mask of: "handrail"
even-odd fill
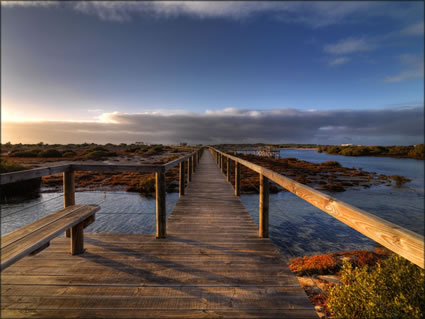
[[[271,170],[242,159],[220,151],[210,146],[211,150],[235,162],[241,164],[267,178],[323,211],[378,243],[414,263],[424,269],[424,237],[403,227],[399,226],[358,208],[316,190],[293,180]]]
[[[71,170],[78,171],[135,171],[149,173],[154,173],[161,170],[165,170],[166,171],[174,167],[181,162],[188,159],[196,154],[200,150],[198,150],[167,163],[155,165],[147,164],[99,164],[71,163],[54,166],[37,168],[32,169],[0,174],[0,185],[2,185],[51,175],[64,172]]]
[[[185,180],[185,169],[187,169],[187,184],[192,180],[192,174],[196,168],[204,148],[201,147],[193,152],[168,163],[158,165],[134,164],[136,165],[120,164],[95,164],[73,163],[49,167],[38,168],[15,172],[0,174],[0,185],[22,181],[63,172],[63,181],[64,207],[75,205],[75,171],[134,171],[151,173],[155,173],[156,218],[156,238],[166,238],[166,187],[165,172],[179,164],[179,196],[184,196]],[[66,237],[70,237],[69,229],[65,234]],[[187,165],[184,164],[187,160]]]

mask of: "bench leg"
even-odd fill
[[[71,254],[74,255],[80,254],[84,252],[84,223],[82,222],[71,228]]]

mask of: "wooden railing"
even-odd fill
[[[0,174],[0,185],[12,183],[41,177],[61,173],[63,173],[64,208],[75,204],[75,171],[116,171],[114,172],[134,171],[146,173],[155,173],[156,189],[156,238],[166,238],[166,192],[165,173],[166,171],[179,165],[179,196],[184,196],[185,180],[185,171],[187,171],[187,183],[191,182],[192,174],[198,165],[200,157],[204,149],[200,148],[192,153],[162,165],[146,165],[98,164],[94,164],[74,163],[43,168],[39,168],[9,173]],[[65,235],[69,237],[69,230]]]
[[[407,229],[387,221],[351,205],[336,199],[332,197],[293,180],[268,169],[210,147],[210,151],[217,162],[217,165],[224,171],[225,161],[227,169],[227,179],[230,180],[232,166],[231,161],[235,162],[235,195],[240,196],[240,165],[243,165],[259,174],[259,236],[264,237],[268,237],[269,212],[269,179],[277,184],[325,212],[378,243],[414,263],[424,269],[424,237]]]

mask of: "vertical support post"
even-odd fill
[[[227,181],[230,182],[231,180],[231,162],[230,158],[227,158]]]
[[[192,155],[193,169],[193,173],[195,172],[197,167],[197,163],[196,159],[195,154]]]
[[[220,166],[223,173],[224,173],[224,161],[225,159],[223,155],[221,155],[221,166]]]
[[[240,174],[241,176],[240,164],[239,162],[235,162],[235,196],[240,196]]]
[[[155,173],[156,185],[156,238],[166,238],[166,208],[165,177],[165,172],[163,168],[161,168]]]
[[[189,157],[188,165],[189,163],[188,170],[188,181],[190,182],[192,180],[193,164],[192,157]]]
[[[75,205],[75,172],[72,170],[63,173],[63,182],[64,202],[64,206],[65,208],[69,206]],[[71,234],[69,229],[65,231],[65,237],[71,237]]]
[[[184,195],[185,181],[185,161],[183,161],[179,163],[179,197],[181,197]]]
[[[84,224],[85,223],[81,222],[70,229],[71,243],[71,255],[75,255],[80,254],[84,252]]]
[[[259,197],[259,237],[267,238],[269,235],[268,227],[269,229],[269,182],[268,178],[260,174],[259,179],[260,192]]]

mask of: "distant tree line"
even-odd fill
[[[325,152],[328,154],[333,154],[347,156],[380,156],[400,158],[409,158],[425,160],[424,148],[424,144],[416,144],[418,145],[404,146],[333,146],[327,145],[318,147],[318,152]]]

